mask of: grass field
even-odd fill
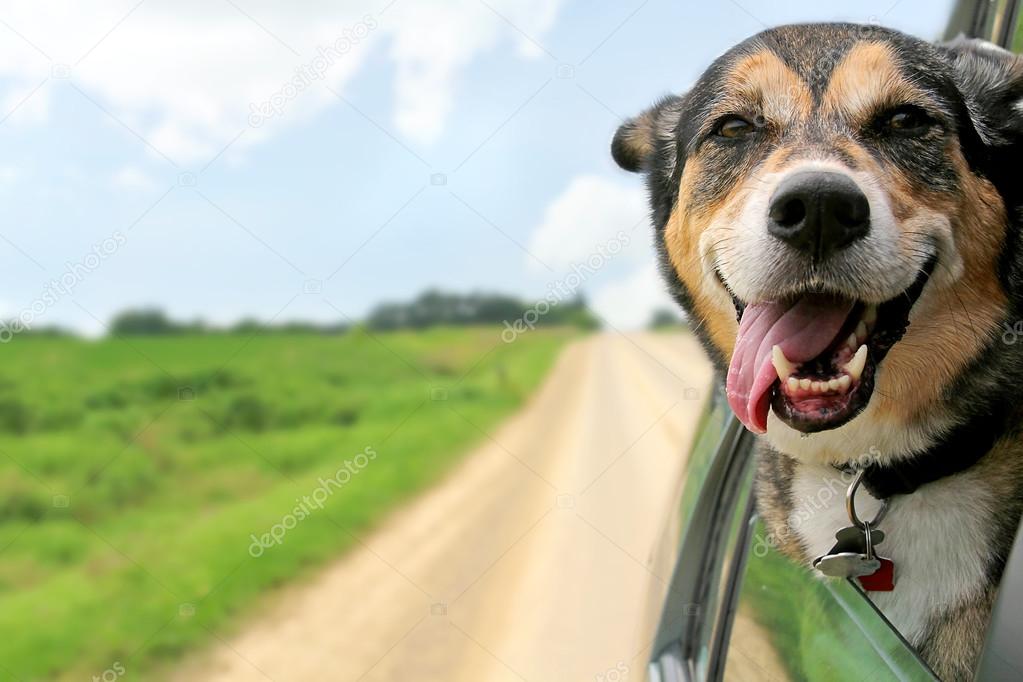
[[[0,349],[4,359],[0,376],[0,666],[0,680],[89,679],[120,668],[128,679],[145,679],[244,614],[258,596],[341,553],[397,503],[439,478],[489,427],[516,408],[538,384],[573,330],[537,330],[503,345],[498,328],[462,328],[376,335],[356,330],[342,336],[228,335],[133,338],[93,342],[64,338],[17,338]],[[279,541],[252,546],[276,525]],[[322,485],[342,468],[341,485]]]

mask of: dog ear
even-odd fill
[[[958,87],[964,98],[973,126],[984,145],[990,148],[1001,148],[1014,146],[1023,140],[1023,57],[983,40],[960,37],[942,47],[951,60]]]
[[[637,116],[627,120],[619,127],[612,141],[611,152],[614,159],[621,168],[631,172],[639,172],[647,169],[663,143],[669,143],[673,152],[674,147],[673,143],[683,98],[672,95],[663,99]]]

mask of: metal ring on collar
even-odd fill
[[[867,523],[863,522],[857,515],[855,507],[855,494],[860,485],[865,474],[865,470],[860,469],[847,491],[846,498],[846,505],[847,513],[852,524],[862,530],[866,530],[868,523],[871,528],[877,528],[887,513],[889,506],[888,500],[883,500],[881,507],[873,519]]]

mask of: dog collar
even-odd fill
[[[865,467],[856,467],[851,465],[837,466],[840,470],[850,473],[863,471],[862,485],[876,499],[885,500],[896,495],[910,495],[923,485],[957,474],[970,468],[992,449],[1005,423],[1007,410],[1003,408],[997,412],[980,415],[955,428],[939,443],[913,457],[883,465],[871,464]]]

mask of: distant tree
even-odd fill
[[[56,325],[45,325],[28,327],[23,325],[21,321],[17,319],[10,320],[0,320],[0,330],[8,330],[12,335],[16,334],[20,336],[51,337],[70,337],[74,335],[72,331]]]
[[[666,308],[662,308],[654,311],[648,326],[649,329],[655,330],[683,326],[685,323],[681,316],[674,311]]]
[[[489,293],[452,294],[436,290],[429,290],[407,303],[383,303],[374,308],[367,317],[366,324],[370,329],[382,331],[400,329],[419,329],[437,325],[461,325],[510,323],[525,317],[535,318],[535,326],[554,325],[572,325],[589,329],[598,327],[599,323],[589,311],[582,296],[559,303],[527,303],[509,295]]]
[[[594,330],[601,327],[601,322],[591,311],[583,295],[579,293],[575,298],[560,302],[550,308],[548,314],[539,319],[538,326],[551,325],[560,325],[573,326],[589,330]]]
[[[254,318],[248,317],[242,319],[233,325],[229,330],[230,332],[252,334],[263,330],[265,326],[258,320]]]
[[[127,310],[115,316],[110,324],[110,332],[117,335],[160,335],[176,333],[181,331],[181,326],[176,324],[169,320],[163,311],[155,308],[144,308],[146,309]]]

